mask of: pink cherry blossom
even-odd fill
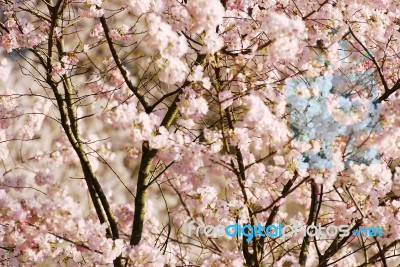
[[[399,266],[398,247],[400,236],[400,80],[398,71],[400,66],[400,2],[386,0],[360,1],[218,0],[130,0],[126,1],[75,0],[71,1],[0,1],[0,253],[0,266],[281,266]],[[328,238],[298,231],[289,236],[265,237],[253,227],[265,227],[267,223],[275,225],[346,227],[348,234]],[[226,226],[241,225],[245,231],[235,236],[226,233]],[[366,228],[379,231],[375,236]],[[219,227],[211,236],[208,231]]]

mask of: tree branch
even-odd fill
[[[153,107],[150,107],[142,95],[138,92],[138,88],[135,86],[133,84],[129,78],[126,69],[124,68],[115,48],[111,37],[110,35],[110,31],[105,18],[103,15],[101,18],[100,16],[100,21],[104,30],[105,36],[110,50],[113,58],[122,76],[123,76],[124,80],[128,87],[134,94],[142,105],[146,113],[150,113],[153,109]]]

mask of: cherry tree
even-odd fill
[[[318,266],[394,266],[398,264],[400,232],[400,100],[400,2],[395,0],[352,1],[338,0],[126,0],[0,0],[0,169],[0,261],[2,266]],[[240,236],[190,235],[187,230],[190,221],[197,226],[275,224],[336,226],[347,225],[350,235],[327,237],[298,233],[282,238],[272,238],[261,233],[249,241]],[[364,227],[381,227],[383,235],[353,235]]]

